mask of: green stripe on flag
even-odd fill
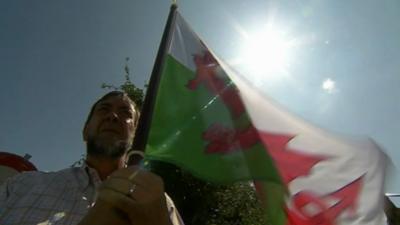
[[[191,90],[186,87],[187,82],[195,77],[195,73],[186,68],[172,57],[168,55],[163,71],[154,110],[153,118],[146,150],[146,155],[147,159],[151,159],[160,160],[172,163],[192,172],[196,176],[213,182],[224,183],[246,180],[258,179],[276,183],[280,185],[281,181],[273,162],[260,142],[247,149],[242,149],[226,154],[216,153],[212,154],[204,152],[208,143],[202,139],[203,132],[207,130],[209,126],[215,123],[219,123],[229,128],[234,128],[235,123],[232,119],[230,113],[219,97],[213,96],[202,84],[197,90]]]

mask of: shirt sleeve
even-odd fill
[[[0,186],[0,209],[4,207],[6,203],[8,198],[21,187],[24,186],[28,186],[24,188],[29,188],[33,186],[31,185],[26,185],[21,183],[21,181],[25,180],[29,176],[30,172],[22,172],[24,173],[17,174],[6,179]]]
[[[0,185],[0,215],[2,211],[2,209],[4,209],[5,208],[7,200],[10,195],[10,187],[14,177],[10,177],[12,178],[9,178],[4,182]]]
[[[172,200],[167,194],[165,194],[167,203],[167,205],[169,212],[170,219],[173,225],[184,225],[184,223],[181,217]]]

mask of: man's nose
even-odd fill
[[[118,121],[119,119],[119,117],[117,113],[113,111],[110,111],[107,116],[107,120],[108,119],[111,121]]]

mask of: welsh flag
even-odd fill
[[[385,156],[371,140],[354,140],[338,136],[313,126],[292,115],[261,94],[242,77],[216,57],[192,30],[176,10],[171,10],[172,16],[164,60],[161,66],[159,81],[145,152],[147,159],[160,160],[172,163],[189,171],[195,176],[212,182],[225,183],[240,181],[255,181],[255,186],[266,206],[269,221],[274,225],[384,225],[383,202],[383,185]]]

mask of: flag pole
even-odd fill
[[[165,60],[169,46],[171,42],[172,35],[177,9],[177,5],[175,0],[174,0],[171,6],[168,18],[164,30],[155,61],[146,93],[145,98],[141,112],[141,116],[139,120],[135,135],[132,149],[137,150],[144,151],[147,141],[149,133],[155,102],[162,71]]]

